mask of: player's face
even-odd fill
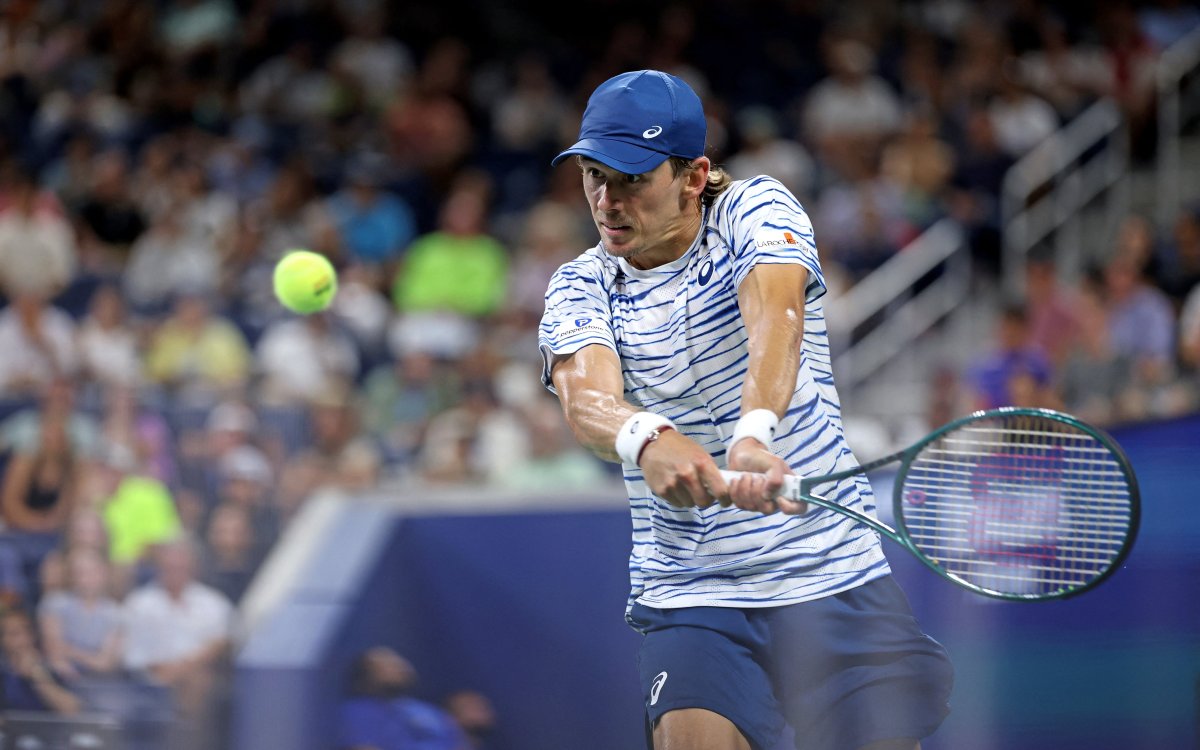
[[[687,250],[699,229],[700,215],[698,198],[707,179],[708,161],[703,157],[694,162],[698,167],[674,174],[669,161],[644,174],[630,175],[589,159],[580,159],[584,189],[605,250],[611,255],[624,258],[637,268],[652,268],[676,260]]]

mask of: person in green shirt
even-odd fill
[[[105,453],[103,462],[112,491],[103,506],[102,514],[109,537],[111,561],[121,569],[136,565],[153,545],[171,540],[180,533],[181,525],[174,500],[167,486],[157,480],[138,471],[135,458],[126,447],[114,444]]]
[[[393,285],[393,300],[399,312],[449,311],[473,318],[484,317],[496,311],[504,301],[509,263],[508,254],[503,245],[486,233],[487,206],[486,189],[470,181],[457,187],[449,195],[441,210],[438,230],[422,236],[412,243]]]

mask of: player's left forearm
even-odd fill
[[[804,312],[804,292],[807,273],[803,266],[776,266],[756,267],[745,279],[738,292],[739,303],[748,338],[748,355],[747,372],[742,391],[741,413],[745,414],[756,409],[769,409],[781,418],[786,413],[795,390],[800,362]]]

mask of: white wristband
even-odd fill
[[[669,419],[653,413],[642,411],[634,414],[626,421],[620,430],[615,442],[615,448],[623,463],[630,466],[637,466],[641,451],[649,440],[657,436],[657,432],[665,428],[674,429],[674,425]]]
[[[753,437],[769,449],[772,445],[774,436],[779,423],[779,417],[770,409],[756,409],[742,415],[736,424],[728,445],[729,452],[740,440]]]

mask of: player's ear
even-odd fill
[[[707,157],[701,156],[692,161],[688,168],[684,170],[683,176],[685,181],[685,192],[688,198],[697,198],[702,194],[707,184],[708,177],[711,167],[711,162]]]

